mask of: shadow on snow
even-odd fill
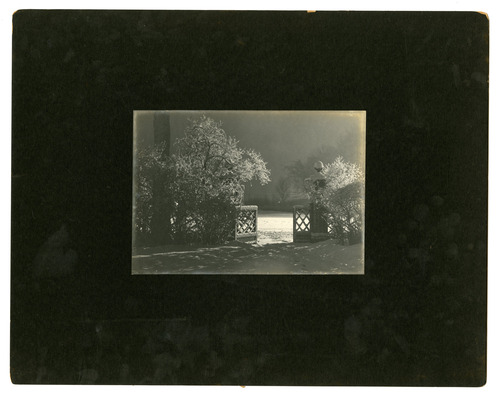
[[[363,244],[358,244],[347,246],[339,245],[330,240],[319,242],[307,243],[250,244],[234,241],[221,246],[175,245],[135,249],[132,256],[132,274],[363,274],[364,270],[363,251]]]

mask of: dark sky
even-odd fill
[[[271,172],[271,183],[263,187],[254,184],[247,187],[246,193],[247,197],[265,195],[271,195],[279,178],[285,175],[285,166],[297,160],[305,161],[311,156],[326,163],[333,161],[339,154],[349,161],[357,163],[364,169],[365,155],[365,137],[366,113],[362,111],[205,111],[167,111],[170,115],[171,142],[182,136],[190,119],[198,118],[203,114],[217,121],[222,121],[224,130],[238,140],[241,147],[253,149],[261,154]],[[136,112],[135,123],[137,138],[150,133],[150,118],[154,112]],[[316,171],[310,169],[311,175]]]

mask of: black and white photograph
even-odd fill
[[[360,111],[135,111],[134,116],[134,184],[132,274],[364,274],[364,181],[366,112]]]

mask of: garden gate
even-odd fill
[[[310,207],[307,205],[295,205],[293,208],[293,242],[311,242],[311,220]]]
[[[313,242],[327,240],[331,238],[331,227],[330,227],[328,214],[312,203],[308,205],[297,205],[293,207],[293,242]]]
[[[258,206],[252,205],[243,205],[237,207],[237,213],[235,229],[235,238],[236,240],[245,242],[250,241],[257,241],[257,235],[258,229],[257,220],[258,210]]]

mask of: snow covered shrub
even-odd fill
[[[329,232],[333,238],[352,244],[361,241],[363,232],[364,210],[364,177],[359,165],[345,161],[342,157],[339,157],[332,163],[325,165],[321,172],[325,180],[324,188],[318,188],[313,184],[308,184],[307,189],[309,196],[315,204],[323,208],[327,218]]]

